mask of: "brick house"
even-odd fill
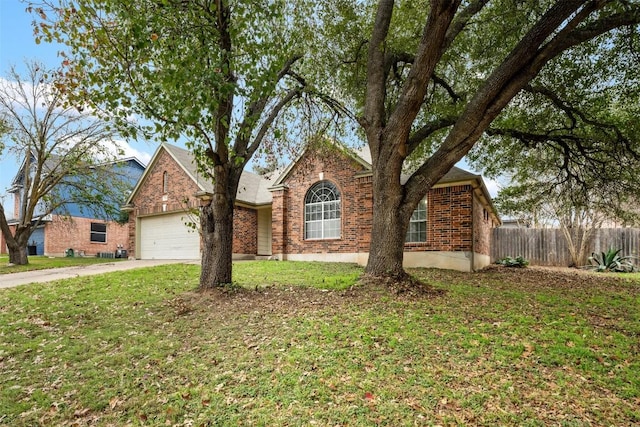
[[[356,152],[336,144],[318,148],[308,148],[284,170],[267,178],[248,172],[243,173],[238,191],[234,219],[234,259],[268,257],[284,260],[305,260],[338,261],[367,264],[372,218],[372,180],[370,157],[367,150]],[[413,215],[407,236],[404,260],[406,267],[438,267],[468,271],[484,267],[490,263],[490,229],[501,224],[482,177],[454,167],[428,194]],[[136,258],[198,258],[200,254],[200,238],[192,226],[196,221],[196,209],[203,197],[211,194],[213,185],[199,176],[189,151],[164,143],[156,152],[124,208],[130,212],[130,234],[129,247]]]
[[[99,217],[89,210],[83,209],[78,203],[68,202],[48,215],[43,216],[43,210],[36,211],[34,216],[42,219],[41,225],[36,228],[30,237],[28,244],[28,255],[65,256],[70,248],[75,255],[86,256],[95,256],[99,253],[115,253],[118,248],[126,249],[129,234],[128,223],[122,224],[115,221]],[[108,163],[109,167],[117,168],[118,179],[125,179],[132,187],[142,174],[145,167],[140,161],[134,158],[127,158]],[[10,228],[14,228],[20,218],[20,210],[21,200],[25,195],[24,180],[25,168],[23,164],[13,181],[8,193],[13,194],[13,209],[12,216],[7,221]],[[0,253],[8,253],[4,237],[0,232]],[[64,184],[60,183],[59,187],[64,193]],[[54,162],[50,167],[56,166]]]
[[[193,162],[193,158],[190,152],[169,144],[162,144],[155,152],[145,172],[134,189],[123,209],[129,212],[129,241],[130,255],[140,259],[195,259],[200,257],[200,237],[197,231],[197,208],[203,198],[212,193],[213,187],[209,181],[200,176]],[[234,238],[233,245],[235,258],[252,258],[258,255],[270,255],[271,194],[268,190],[269,181],[255,174],[247,172],[241,177],[234,214]]]

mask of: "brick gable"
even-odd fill
[[[333,150],[329,153],[312,149],[307,149],[283,182],[285,189],[273,192],[273,253],[333,253],[358,252],[361,243],[359,237],[363,233],[362,227],[367,221],[361,221],[362,207],[363,192],[359,185],[358,173],[365,172],[365,168],[356,161],[337,150]],[[316,183],[324,180],[330,181],[337,186],[341,199],[341,237],[334,239],[304,240],[304,200],[308,190]]]
[[[176,161],[165,149],[161,149],[143,177],[134,196],[131,200],[133,208],[129,216],[129,239],[130,255],[136,257],[135,245],[137,219],[141,217],[165,213],[180,212],[198,208],[200,200],[194,195],[201,190],[194,180]],[[257,254],[257,214],[255,210],[247,207],[236,206],[234,210],[234,229],[233,252],[240,254]],[[165,179],[165,171],[167,175],[166,192],[164,191]],[[193,214],[197,217],[197,212]]]

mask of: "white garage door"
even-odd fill
[[[175,213],[149,217],[140,218],[140,255],[141,259],[195,259],[200,258],[200,238],[198,233],[186,225],[185,222],[190,220],[185,213]]]

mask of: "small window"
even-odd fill
[[[167,171],[164,171],[163,174],[163,193],[167,194],[168,190],[169,177]]]
[[[408,242],[426,242],[426,233],[427,211],[426,200],[422,199],[413,214],[410,221],[405,241]]]
[[[90,240],[91,242],[106,243],[107,224],[102,223],[91,223],[91,227]]]
[[[341,211],[340,194],[337,188],[333,183],[326,181],[321,181],[312,186],[305,197],[305,239],[319,239],[340,238],[341,230]]]

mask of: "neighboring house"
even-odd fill
[[[77,203],[67,203],[47,216],[43,216],[42,200],[40,209],[35,212],[35,219],[42,217],[42,224],[34,230],[29,240],[28,247],[29,255],[65,256],[72,250],[75,256],[95,256],[100,253],[115,253],[117,249],[128,249],[129,224],[125,222],[124,224],[98,217],[88,209]],[[123,179],[133,187],[143,173],[145,166],[138,160],[134,158],[127,158],[108,163],[110,167],[117,168],[118,179]],[[8,219],[9,226],[18,223],[20,215],[20,204],[25,192],[24,184],[25,168],[26,161],[19,170],[8,193],[13,194],[14,206],[12,219]],[[7,247],[4,238],[0,232],[0,253],[7,253]],[[60,184],[58,191],[65,192],[64,184]],[[121,201],[114,201],[117,205],[121,205]]]
[[[353,262],[365,265],[368,257],[372,219],[372,176],[370,158],[367,150],[357,153],[334,143],[320,150],[308,148],[278,176],[267,178],[247,172],[241,176],[234,216],[234,259],[269,257],[284,260],[311,260]],[[501,224],[481,176],[454,167],[429,192],[414,214],[407,235],[404,260],[406,267],[438,267],[468,271],[484,267],[490,263],[490,229]],[[200,258],[200,239],[198,233],[186,223],[194,223],[199,204],[212,194],[212,184],[199,175],[190,152],[165,143],[157,151],[127,202],[130,221],[129,247],[134,257],[143,259]]]
[[[503,219],[501,224],[500,227],[503,228],[530,228],[530,226],[527,222],[526,220],[516,219]]]

